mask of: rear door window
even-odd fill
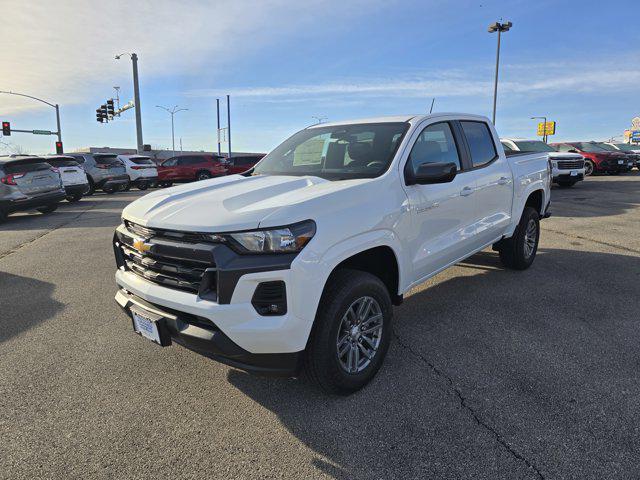
[[[485,166],[497,158],[497,153],[491,133],[487,124],[479,121],[461,121],[460,123],[464,132],[470,152],[472,164],[474,168]]]

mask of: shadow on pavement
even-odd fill
[[[582,182],[578,182],[574,187],[568,188],[553,187],[551,197],[552,204],[551,209],[554,217],[594,217],[618,215],[625,213],[640,205],[640,175],[634,173],[608,178],[588,178]],[[632,176],[638,179],[628,179]]]
[[[507,478],[538,477],[535,468],[548,478],[631,478],[637,474],[640,438],[640,378],[637,372],[640,365],[639,297],[634,286],[640,281],[640,257],[558,249],[541,249],[534,265],[525,272],[503,271],[496,253],[483,251],[454,268],[454,277],[447,278],[408,297],[395,312],[396,337],[383,368],[373,383],[349,398],[328,397],[304,381],[285,381],[253,377],[231,369],[228,380],[252,399],[276,414],[286,428],[317,454],[314,465],[335,478]]]
[[[0,344],[11,338],[24,332],[53,317],[64,308],[62,304],[51,298],[55,287],[53,284],[31,278],[15,275],[0,271]]]

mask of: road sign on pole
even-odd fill
[[[556,123],[555,121],[550,121],[552,122],[542,122],[538,123],[537,130],[537,135],[540,136],[544,136],[555,135]]]
[[[32,133],[38,135],[50,135],[57,134],[57,132],[53,132],[46,130],[32,130]]]

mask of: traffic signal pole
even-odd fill
[[[138,69],[138,58],[136,53],[132,53],[131,56],[133,72],[134,94],[136,121],[137,144],[137,148],[138,154],[143,154],[143,138],[142,133],[141,110],[139,86]]]

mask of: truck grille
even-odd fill
[[[582,160],[562,160],[557,162],[558,166],[558,169],[579,169],[584,168],[584,161]]]
[[[133,236],[118,235],[121,244],[115,246],[121,251],[125,269],[151,282],[167,287],[197,294],[200,288],[206,269],[216,268],[212,258],[206,259],[201,255],[194,254],[192,243],[176,241],[166,242],[152,246],[150,251],[142,252],[134,247],[135,237],[141,237],[152,244],[154,239],[164,238],[162,232],[135,224],[126,221],[126,228]],[[215,291],[215,275],[209,275],[207,279],[207,289]]]

